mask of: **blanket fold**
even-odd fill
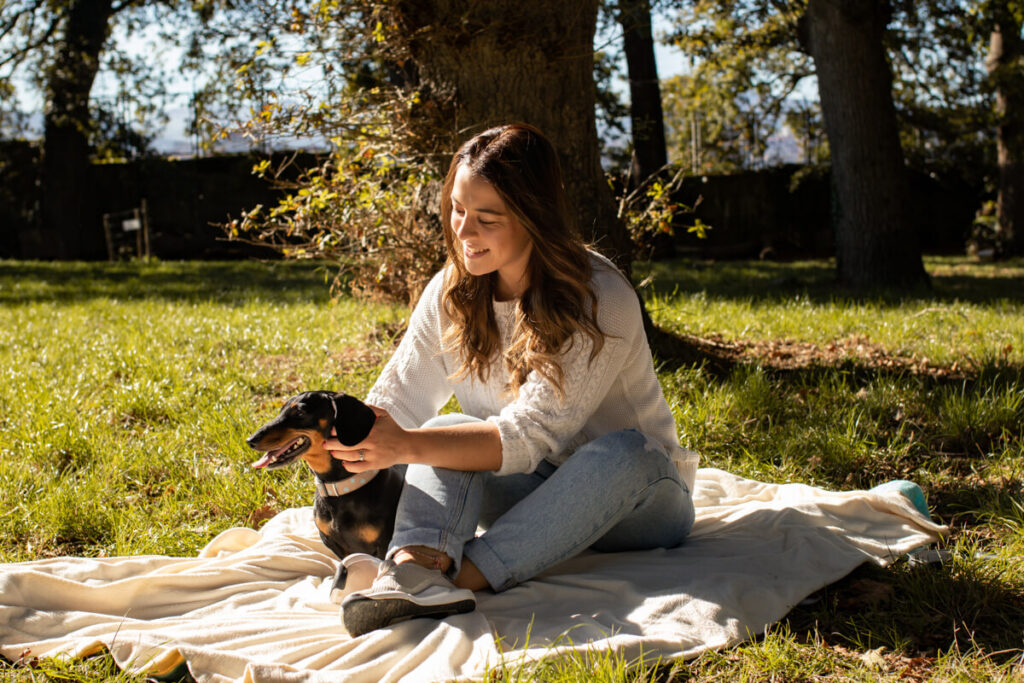
[[[0,653],[10,659],[63,655],[80,657],[108,648],[119,666],[156,675],[168,673],[184,661],[199,683],[331,681],[424,681],[477,678],[501,662],[517,663],[573,648],[612,648],[634,656],[692,657],[705,650],[732,645],[764,631],[809,594],[843,577],[865,560],[886,565],[907,552],[937,540],[944,531],[897,491],[832,492],[800,484],[774,485],[744,479],[716,469],[700,469],[694,492],[698,516],[689,540],[677,549],[626,553],[584,553],[503,594],[479,593],[477,611],[439,621],[416,619],[353,640],[347,635],[329,595],[337,560],[318,539],[310,507],[285,510],[257,531],[237,527],[222,532],[195,558],[155,556],[56,559],[0,565]]]

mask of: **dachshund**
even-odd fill
[[[247,441],[249,446],[265,454],[251,466],[270,470],[278,469],[302,459],[314,473],[316,482],[314,517],[321,538],[327,547],[341,559],[356,553],[383,558],[392,537],[398,501],[404,481],[404,468],[396,467],[356,474],[350,472],[322,446],[324,440],[330,438],[333,426],[340,442],[347,446],[355,446],[368,435],[376,419],[375,413],[363,402],[346,394],[323,391],[309,391],[288,399],[277,416],[254,433]]]

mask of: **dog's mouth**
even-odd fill
[[[252,467],[274,469],[285,466],[304,453],[311,446],[311,441],[309,437],[302,435],[291,441],[287,444],[279,448],[267,452],[257,461],[252,463]]]

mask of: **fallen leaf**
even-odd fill
[[[859,658],[862,663],[869,668],[874,670],[881,671],[887,669],[887,663],[885,658],[882,653],[886,648],[880,647],[861,654]]]

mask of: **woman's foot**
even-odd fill
[[[396,550],[393,559],[396,564],[413,563],[429,569],[434,569],[446,573],[451,566],[453,560],[450,556],[443,552],[427,546],[406,546]]]
[[[425,546],[409,546],[398,549],[393,558],[397,564],[411,562],[426,568],[439,570],[447,575],[452,563],[451,557],[441,551]],[[459,571],[452,582],[458,587],[478,591],[489,587],[489,583],[473,562],[467,558],[463,557]]]
[[[356,637],[374,630],[416,617],[442,618],[456,614],[469,612],[476,608],[475,598],[471,590],[457,587],[438,569],[424,567],[411,561],[398,564],[390,560],[381,564],[376,578],[368,590],[355,592],[345,598],[341,606],[343,624],[351,636]]]

